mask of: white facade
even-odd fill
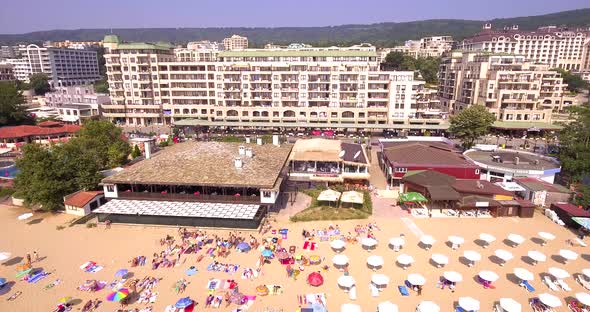
[[[419,40],[407,40],[403,46],[397,46],[393,48],[388,48],[380,50],[380,61],[384,62],[387,55],[391,52],[401,52],[416,58],[439,57],[444,53],[451,50],[454,42],[452,36],[432,36],[422,38]]]
[[[415,80],[413,72],[381,72],[374,46],[362,45],[347,48],[253,49],[234,51],[196,50],[185,48],[173,48],[158,44],[130,43],[119,43],[117,38],[107,38],[113,43],[105,44],[108,52],[105,56],[112,103],[104,106],[104,116],[128,125],[168,124],[183,118],[195,118],[214,121],[267,122],[282,124],[301,122],[346,123],[387,124],[430,123],[437,124],[442,122],[441,110],[434,93],[425,89],[424,82]],[[429,114],[418,114],[429,109]]]
[[[13,65],[13,69],[14,75],[16,79],[25,82],[29,83],[29,77],[32,73],[32,71],[29,63],[27,59],[23,58],[19,58],[21,59],[8,59],[5,61],[9,64]]]
[[[55,108],[58,112],[59,116],[63,121],[72,122],[79,122],[81,118],[89,118],[93,116],[99,116],[101,106],[110,102],[110,97],[106,94],[99,94],[95,93],[93,86],[71,86],[69,87],[58,87],[52,92],[46,93],[45,96],[46,105]]]
[[[553,111],[562,111],[566,104],[564,92],[566,87],[559,73],[548,69],[546,65],[534,65],[526,61],[525,56],[496,53],[470,52],[454,51],[443,57],[439,71],[439,98],[443,106],[448,106],[451,111],[456,112],[473,105],[483,105],[501,121],[537,121],[550,122]]]
[[[563,68],[569,70],[578,71],[586,69],[590,69],[590,28],[578,29],[562,29],[552,26],[539,28],[537,31],[520,31],[517,26],[496,31],[491,30],[491,25],[488,24],[481,33],[466,39],[460,44],[459,48],[468,51],[483,51],[495,53],[507,53],[523,55],[532,62],[547,64],[551,68]]]
[[[223,40],[223,45],[225,50],[238,50],[247,49],[248,47],[248,38],[237,35],[232,35],[232,36]]]

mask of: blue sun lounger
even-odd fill
[[[527,290],[527,291],[531,292],[531,293],[535,291],[535,288],[527,281],[522,281],[521,285],[525,287]]]
[[[408,290],[405,286],[401,285],[402,286],[398,286],[398,289],[401,295],[404,296],[409,296],[409,294]]]

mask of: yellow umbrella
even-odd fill
[[[64,297],[63,297],[59,299],[59,303],[61,303],[65,304],[71,301],[72,299],[72,297],[68,296]]]

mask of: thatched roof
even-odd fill
[[[327,161],[340,162],[341,160],[339,155],[341,150],[341,142],[338,140],[318,139],[297,140],[293,147],[290,159],[298,161]]]
[[[276,182],[288,158],[292,147],[285,145],[280,147],[268,144],[262,145],[235,143],[207,142],[196,142],[190,141],[171,146],[156,154],[150,159],[144,160],[131,166],[123,171],[102,180],[103,183],[153,184],[172,185],[190,185],[240,187],[251,187],[272,189]],[[244,146],[253,150],[254,158],[239,154],[239,146]],[[236,158],[241,158],[243,164],[241,168],[236,168],[234,162]]]

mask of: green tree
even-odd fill
[[[391,52],[387,54],[383,66],[385,70],[410,71],[418,71],[424,80],[429,84],[436,84],[438,81],[437,76],[440,62],[440,58],[431,57],[423,58],[413,58],[412,56],[399,52]]]
[[[574,195],[573,202],[577,205],[581,206],[587,209],[590,207],[590,187],[589,187],[585,185],[582,185],[577,188],[575,193]]]
[[[126,162],[127,158],[131,152],[131,148],[127,142],[123,140],[122,130],[110,122],[106,121],[89,120],[82,127],[77,138],[73,139],[76,143],[81,145],[87,151],[92,152],[93,158],[100,169],[105,169],[122,165]]]
[[[29,77],[29,84],[30,86],[34,91],[36,95],[43,95],[51,90],[51,88],[48,82],[49,79],[47,75],[43,73],[38,73],[40,74],[34,74]]]
[[[569,71],[562,69],[561,69],[556,70],[560,73],[563,79],[563,82],[567,84],[567,88],[569,91],[577,93],[590,88],[590,84],[587,81],[583,80],[581,76],[574,74],[573,74]]]
[[[406,59],[407,57],[404,53],[400,52],[391,52],[386,55],[385,61],[384,63],[390,66],[395,70],[402,70],[402,65]]]
[[[104,78],[100,80],[95,82],[94,84],[94,88],[95,92],[100,93],[109,93],[109,86],[107,81],[106,78]]]
[[[574,120],[566,125],[559,133],[560,150],[559,157],[562,164],[563,171],[568,178],[568,182],[573,183],[578,181],[585,176],[590,175],[590,102],[570,109],[570,116]]]
[[[495,116],[491,113],[482,105],[474,105],[461,111],[450,119],[450,123],[449,132],[453,134],[457,138],[461,139],[462,145],[465,149],[471,148],[476,140],[487,133],[489,129],[495,121]]]
[[[34,119],[26,110],[24,98],[22,96],[22,92],[18,89],[16,83],[6,81],[4,82],[0,82],[0,127],[5,126],[11,126],[23,124],[33,124]]]
[[[139,145],[135,145],[131,154],[131,157],[134,159],[140,156],[141,156],[141,152],[138,146]]]

